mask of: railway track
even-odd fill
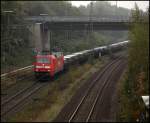
[[[15,73],[19,72],[23,70],[27,70],[33,67],[33,65],[29,65],[31,66],[28,66],[18,69],[12,71],[2,74],[1,73],[1,78],[9,75]]]
[[[17,84],[20,84],[24,82],[25,81],[30,81],[35,79],[33,78],[35,78],[33,74],[29,75],[25,77],[21,78],[16,78],[15,82],[16,81],[15,83],[5,87],[1,87],[2,91],[2,94],[4,91],[4,93],[12,89],[12,88],[16,88],[14,87],[19,85]],[[4,81],[7,83],[8,81]],[[12,80],[8,80],[10,81]]]
[[[86,117],[86,122],[89,122],[90,121],[92,116],[94,112],[94,109],[96,109],[98,101],[101,102],[99,101],[103,102],[103,98],[102,98],[104,91],[105,90],[106,90],[110,83],[109,79],[110,80],[111,77],[112,80],[113,74],[111,73],[110,78],[105,79],[107,80],[105,81],[104,82],[104,83],[102,87],[102,89],[100,89],[96,96],[96,97],[93,104],[92,103],[92,108],[91,108],[87,118]],[[119,67],[125,64],[125,62],[123,62],[119,64]],[[117,70],[116,66],[112,71],[113,72],[117,71]]]
[[[18,111],[18,107],[21,107],[24,103],[26,99],[26,101],[30,98],[32,98],[32,94],[33,95],[39,90],[47,84],[45,83],[39,83],[35,82],[30,86],[26,88],[25,88],[21,91],[10,97],[2,101],[1,108],[1,119],[3,119],[3,117],[7,116],[7,114],[11,113],[17,109]],[[94,80],[91,84],[89,88],[88,88],[86,93],[79,104],[78,105],[74,112],[72,113],[70,118],[69,118],[68,122],[76,121],[76,117],[77,119],[78,122],[78,116],[76,115],[80,115],[80,109],[84,103],[88,102],[89,93],[93,91],[92,90],[98,81],[104,74],[109,73],[111,74],[112,72],[118,65],[115,64],[120,61],[120,58],[112,62],[108,65],[103,70]],[[89,122],[91,115],[92,117],[93,111],[94,109],[98,99],[99,99],[99,96],[103,89],[100,89],[100,91],[94,91],[93,95],[94,94],[96,96],[95,100],[93,104],[94,104],[94,106],[90,105],[92,106],[90,113],[89,112],[88,116],[85,121]],[[114,67],[114,68],[112,71],[111,69],[113,65]],[[107,83],[108,79],[103,83]],[[107,84],[103,84],[103,86],[107,86]],[[97,95],[95,94],[94,93],[97,93]],[[104,87],[103,87],[101,88],[106,88]],[[122,62],[121,64],[123,64]]]
[[[24,70],[20,69],[23,70],[18,72],[22,72],[18,74],[17,72],[12,73],[8,74],[4,75],[6,76],[1,77],[1,81],[3,86],[2,85],[1,89],[6,91],[7,90],[13,87],[19,83],[21,81],[23,81],[29,79],[29,80],[33,78],[33,75],[31,69],[29,72],[29,68],[25,68],[27,69],[22,69]],[[7,85],[5,84],[8,83]]]
[[[1,106],[6,105],[8,103],[10,103],[8,102],[14,99],[14,98],[22,94],[32,87],[33,86],[37,84],[36,82],[32,84],[26,88],[25,88],[22,90],[14,94],[13,96],[7,97],[4,99],[2,99],[2,101]]]
[[[119,67],[115,69],[114,73],[111,74],[110,77],[105,84],[102,91],[99,91],[98,95],[97,93],[97,97],[92,105],[92,109],[91,109],[89,114],[86,120],[86,122],[93,122],[91,121],[99,122],[97,121],[101,122],[102,120],[102,122],[106,121],[113,122],[116,120],[112,118],[112,113],[115,114],[115,112],[113,112],[109,109],[110,107],[108,106],[112,104],[109,104],[107,105],[111,99],[112,94],[111,96],[110,92],[111,94],[115,88],[112,87],[113,84],[114,86],[117,80],[118,82],[118,76],[120,73],[120,76],[123,70],[123,66],[127,65],[126,64],[126,61],[124,61],[118,66]],[[114,118],[116,118],[115,116]]]
[[[29,99],[32,99],[33,95],[43,87],[47,85],[49,83],[39,83],[38,80],[31,85],[25,88],[14,95],[2,101],[1,106],[1,119],[4,120],[6,116],[14,112],[14,111],[20,109],[18,108],[22,108],[22,107],[26,101],[27,99],[27,103]]]
[[[5,86],[5,88],[1,87],[1,107],[4,103],[5,102],[6,102],[10,100],[10,99],[15,97],[15,96],[19,95],[20,92],[23,92],[29,88],[34,84],[35,78],[32,74],[27,77],[24,77],[24,78],[17,81],[17,82],[10,86],[6,88]]]
[[[104,90],[106,90],[110,83],[110,79],[112,78],[114,73],[121,67],[125,64],[121,58],[120,58],[113,61],[104,68],[99,74],[91,83],[87,89],[86,88],[85,92],[80,99],[81,100],[77,102],[79,103],[74,105],[77,105],[71,108],[73,109],[70,109],[70,112],[65,115],[61,115],[61,112],[58,116],[54,122],[60,121],[71,122],[89,122],[93,113],[94,113],[94,110],[96,107],[98,100],[102,100],[101,97],[102,94]],[[62,113],[66,110],[64,109]]]
[[[88,122],[89,119],[92,113],[96,103],[100,94],[108,83],[107,83],[109,79],[110,78],[107,78],[103,80],[104,82],[102,84],[97,82],[99,82],[99,78],[100,80],[103,74],[104,76],[105,71],[106,73],[107,67],[102,74],[100,74],[101,76],[98,76],[97,79],[94,80],[94,82],[87,91],[85,95],[84,95],[82,99],[73,113],[69,119],[69,122],[76,121],[76,118],[78,122],[78,116],[79,117],[83,116],[81,117],[83,117],[83,120],[82,118],[80,119],[79,120],[80,121],[82,120],[87,122]],[[90,106],[90,105],[93,107],[89,108],[90,110],[87,116],[88,117],[84,120],[84,117],[86,117],[86,114],[88,113],[84,113],[84,115],[82,116],[83,112],[83,113],[85,109],[83,109],[85,108],[81,106],[86,105]],[[109,65],[114,68],[112,69],[108,72],[109,76],[116,68],[117,66],[118,68],[118,64],[114,64],[114,61],[113,63]],[[115,62],[115,63],[119,63],[117,62],[119,61]],[[100,87],[102,88],[98,88],[98,86]],[[96,98],[92,98],[92,96],[94,97]],[[93,85],[98,85],[96,86]],[[89,100],[90,98],[90,102]]]

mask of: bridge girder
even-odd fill
[[[124,22],[100,22],[102,23],[96,22],[75,22],[77,23],[73,22],[60,22],[62,23],[58,22],[60,23],[54,22],[50,22],[52,23],[47,22],[44,27],[51,30],[87,30],[85,29],[90,30],[92,28],[94,30],[128,30],[130,26],[130,23]]]

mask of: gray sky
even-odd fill
[[[138,7],[144,11],[146,10],[146,9],[149,5],[149,1],[119,1],[117,3],[118,7],[122,7],[130,9],[134,8],[134,6],[135,2],[137,3]],[[89,3],[91,2],[89,1],[71,1],[72,5],[79,7],[81,5],[85,5],[85,6]],[[113,5],[117,4],[116,3],[116,1],[108,1]]]

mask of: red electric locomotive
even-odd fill
[[[36,59],[35,63],[34,64],[34,70],[36,78],[38,78],[38,79],[43,77],[44,78],[45,76],[54,77],[55,74],[61,71],[63,71],[64,65],[64,56],[62,52],[52,52],[51,54],[49,53],[44,54],[44,53],[36,55],[35,59]]]

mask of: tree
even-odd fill
[[[145,12],[145,13],[139,10],[138,6],[135,3],[135,8],[136,9],[132,10],[132,15],[131,19],[132,21],[132,25],[129,34],[130,43],[129,46],[128,68],[128,77],[124,87],[127,95],[130,101],[131,109],[129,109],[131,114],[131,119],[135,121],[138,117],[139,114],[136,113],[141,111],[143,107],[139,104],[142,95],[148,95],[149,93],[149,21],[148,14],[149,16],[149,11]],[[131,98],[132,96],[132,100]]]

